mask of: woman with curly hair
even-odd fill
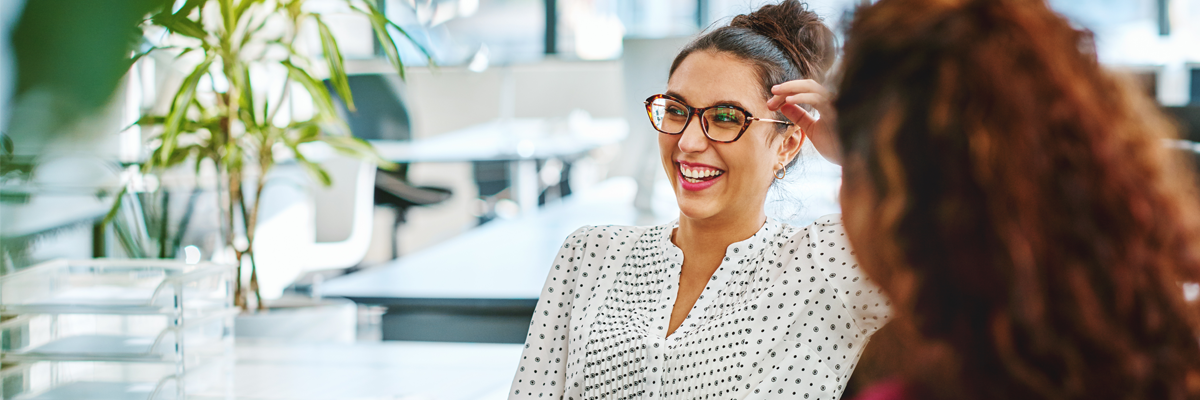
[[[1152,103],[1098,63],[1091,37],[1037,0],[883,0],[859,10],[848,32],[839,91],[834,106],[844,161],[842,203],[847,235],[861,264],[893,300],[895,328],[903,334],[904,369],[896,381],[875,387],[863,396],[873,399],[1200,399],[1200,332],[1195,304],[1183,295],[1200,277],[1200,213],[1193,176],[1165,141],[1178,135]]]

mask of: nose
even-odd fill
[[[686,128],[680,135],[680,139],[678,143],[680,150],[686,153],[697,153],[705,151],[709,145],[709,141],[703,132],[699,115],[694,115],[695,120],[688,124]]]

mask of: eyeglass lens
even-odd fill
[[[745,113],[740,109],[728,106],[718,106],[704,110],[702,116],[702,127],[710,139],[721,141],[730,141],[735,139],[744,127],[746,119]],[[652,101],[650,105],[651,120],[657,130],[669,134],[678,134],[682,132],[691,118],[690,111],[686,105],[674,100],[666,98],[657,98]]]

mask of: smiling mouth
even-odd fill
[[[698,183],[712,180],[722,175],[725,171],[713,168],[696,166],[688,166],[680,163],[675,163],[684,180],[690,183]]]

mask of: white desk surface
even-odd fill
[[[320,289],[323,296],[339,296],[358,299],[368,298],[387,299],[404,298],[451,299],[537,299],[558,248],[570,233],[584,225],[621,224],[625,225],[662,223],[677,217],[677,209],[658,212],[647,221],[638,221],[638,213],[632,204],[637,185],[629,178],[614,178],[569,197],[561,204],[547,206],[536,214],[512,220],[496,220],[462,234],[454,239],[383,265],[325,281]],[[672,196],[668,205],[675,206]]]
[[[236,363],[233,371],[232,394],[239,400],[475,400],[505,399],[523,346],[518,344],[437,343],[417,342],[374,342],[350,344],[275,344],[263,342],[239,341],[236,347]],[[224,385],[188,395],[189,400],[225,400],[230,392]]]
[[[383,158],[395,162],[409,163],[414,162],[508,161],[526,159],[544,159],[582,153],[603,145],[617,143],[628,134],[628,126],[624,118],[599,118],[595,119],[558,120],[550,119],[524,119],[498,120],[477,125],[429,138],[410,141],[393,141],[379,140],[370,142]]]

